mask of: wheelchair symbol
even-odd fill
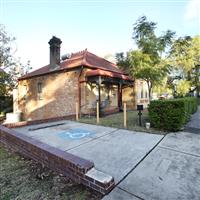
[[[63,132],[59,134],[62,138],[66,138],[67,140],[67,138],[72,139],[79,139],[83,138],[92,134],[93,133],[86,130],[80,129],[71,129],[65,132]]]

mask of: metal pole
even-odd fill
[[[139,116],[139,126],[142,126],[141,117],[142,113],[140,109],[138,114]]]

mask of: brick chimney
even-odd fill
[[[50,47],[50,69],[53,70],[57,69],[59,68],[60,60],[60,44],[63,42],[58,38],[57,38],[54,36],[53,36],[48,43],[49,43]]]

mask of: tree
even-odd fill
[[[11,89],[13,86],[11,83],[12,83],[11,78],[11,76],[4,71],[2,70],[0,70],[0,96],[4,96],[9,94],[8,93]]]
[[[180,77],[182,81],[183,80],[190,82],[190,87],[188,92],[192,92],[196,91],[197,95],[199,95],[200,89],[200,79],[199,81],[200,73],[200,36],[197,36],[193,38],[189,37],[191,36],[187,36],[185,37],[181,37],[174,41],[174,42],[171,48],[170,54],[171,64],[176,72],[176,76]],[[174,76],[173,72],[170,76]]]
[[[0,24],[0,85],[0,96],[4,96],[9,94],[9,91],[13,91],[11,90],[16,86],[18,77],[26,73],[31,69],[30,66],[30,61],[28,61],[26,65],[23,65],[20,61],[20,59],[16,59],[14,56],[15,51],[16,53],[16,48],[13,49],[12,46],[15,42],[16,38],[15,38],[11,36],[6,32],[5,27],[4,25]]]
[[[175,32],[168,30],[162,35],[158,37],[155,33],[156,26],[157,24],[153,22],[147,20],[146,16],[142,16],[142,17],[138,19],[134,25],[133,30],[133,37],[132,37],[135,41],[137,45],[139,50],[133,51],[128,54],[128,59],[131,66],[131,72],[132,76],[138,78],[142,79],[147,82],[149,93],[149,98],[151,98],[152,88],[162,80],[166,76],[169,71],[169,66],[163,58],[166,53],[166,49],[169,48],[172,42]]]
[[[133,35],[132,37],[135,41],[139,49],[140,50],[144,53],[150,55],[151,59],[156,63],[157,62],[159,63],[163,53],[165,52],[166,48],[170,46],[172,43],[173,38],[175,34],[175,32],[168,30],[162,35],[158,37],[155,33],[156,27],[157,24],[154,22],[148,21],[146,16],[143,16],[139,18],[134,25],[133,30]]]
[[[181,80],[177,83],[176,88],[176,95],[179,97],[183,97],[189,92],[191,85],[190,86],[190,81],[185,80]]]
[[[128,59],[128,53],[124,54],[123,52],[119,53],[116,53],[115,57],[117,62],[117,64],[121,70],[128,74],[130,74],[130,69],[131,71],[130,64],[130,63]]]
[[[0,68],[5,70],[5,69],[14,65],[15,63],[13,56],[15,49],[12,53],[12,46],[11,48],[12,43],[16,40],[14,37],[8,35],[8,34],[5,29],[5,26],[1,24],[0,25]]]
[[[160,61],[160,63],[154,64],[156,63],[152,60],[151,55],[141,52],[143,51],[136,50],[129,53],[129,61],[133,67],[131,69],[133,70],[131,71],[134,77],[146,81],[148,88],[149,99],[151,98],[152,90],[153,86],[154,86],[161,82],[162,79],[167,75],[168,71],[169,70],[167,65],[163,63],[165,62],[164,61]]]

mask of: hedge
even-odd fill
[[[157,128],[169,131],[176,131],[180,130],[183,126],[190,119],[191,113],[192,115],[196,111],[198,106],[197,99],[198,98],[192,97],[188,97],[184,98],[168,100],[157,100],[151,101],[148,108],[150,120],[151,124],[156,128]]]

